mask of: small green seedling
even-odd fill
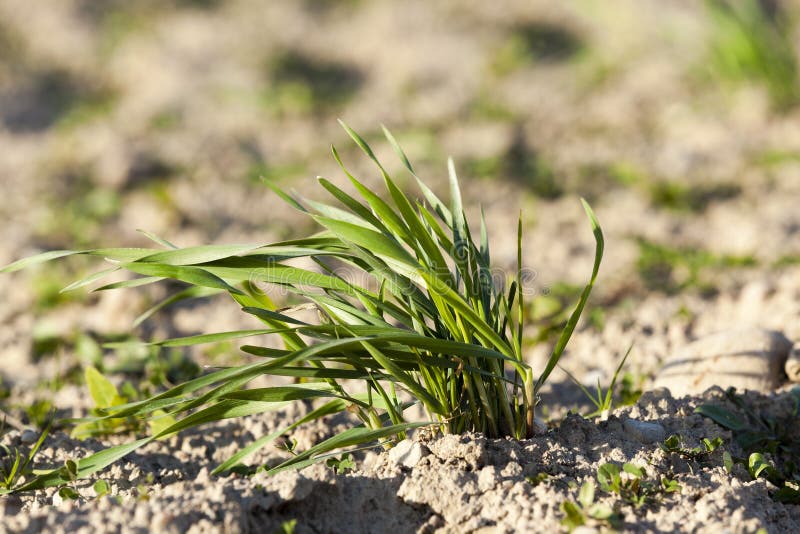
[[[578,527],[595,523],[601,524],[606,523],[614,528],[618,527],[622,519],[621,515],[615,512],[610,506],[593,502],[595,499],[595,482],[592,480],[587,480],[581,487],[579,493],[577,502],[566,500],[561,505],[561,510],[565,515],[560,524],[566,526],[570,532]]]
[[[83,439],[94,436],[111,434],[126,431],[135,431],[140,429],[142,421],[132,418],[110,418],[104,417],[107,411],[131,401],[136,400],[136,390],[131,391],[132,386],[126,388],[128,394],[134,394],[132,398],[121,394],[113,383],[94,367],[87,366],[84,373],[85,381],[91,397],[96,405],[93,412],[96,417],[78,424],[72,429],[71,436],[77,439]],[[152,434],[157,434],[175,423],[173,418],[161,410],[153,411],[153,417],[146,422]]]
[[[93,485],[93,489],[97,498],[100,498],[110,493],[110,486],[105,480],[101,479],[96,481]]]
[[[13,448],[0,444],[0,485],[0,496],[10,493],[13,491],[30,476],[35,475],[32,466],[34,458],[40,449],[49,432],[49,424],[42,432],[37,440],[27,453],[23,453],[17,448]]]
[[[604,392],[600,384],[599,377],[597,383],[595,393],[591,392],[570,373],[566,370],[562,369],[568,376],[581,390],[585,395],[596,407],[595,411],[587,415],[587,417],[607,416],[613,408],[613,395],[617,380],[622,369],[627,359],[631,352],[633,345],[631,345],[626,352],[615,371],[610,384]]]
[[[339,458],[331,457],[326,460],[326,466],[332,469],[337,474],[343,474],[356,468],[355,462],[352,456],[348,453],[343,453]]]
[[[713,439],[703,438],[700,446],[690,448],[684,447],[682,437],[678,435],[671,435],[662,443],[658,444],[659,448],[666,453],[673,453],[678,454],[686,459],[696,461],[701,461],[706,459],[723,444],[723,440],[719,437]]]
[[[274,534],[293,534],[295,531],[297,523],[297,519],[292,519],[283,522],[279,528]]]
[[[708,403],[698,406],[695,411],[711,419],[721,426],[733,431],[735,439],[743,451],[745,456],[735,457],[725,452],[723,456],[723,461],[727,472],[732,472],[735,464],[741,464],[754,480],[762,476],[779,488],[772,496],[776,501],[800,504],[800,443],[797,439],[796,427],[798,415],[800,415],[800,388],[795,388],[789,392],[787,400],[791,401],[791,411],[778,417],[771,417],[758,412],[747,402],[746,398],[731,388],[725,392],[726,400],[733,404],[734,409],[715,403]]]
[[[597,471],[597,478],[600,488],[607,493],[616,494],[626,503],[638,508],[648,505],[656,504],[661,501],[662,493],[666,494],[681,491],[681,486],[675,481],[661,477],[657,483],[647,480],[646,474],[642,468],[630,463],[624,463],[621,469],[619,465],[612,463],[607,463],[600,466]]]
[[[540,472],[535,475],[530,476],[526,477],[526,481],[530,484],[535,487],[549,479],[551,475],[545,472]]]
[[[73,488],[69,486],[64,486],[58,489],[58,496],[65,500],[76,500],[80,499],[80,494]]]
[[[773,464],[764,457],[764,455],[758,452],[754,452],[749,456],[747,464],[748,471],[753,479],[757,479],[763,475],[766,479],[773,480],[778,477],[778,473]]]

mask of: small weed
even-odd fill
[[[622,520],[622,516],[613,510],[610,506],[601,504],[595,503],[595,482],[592,480],[588,480],[581,487],[579,493],[577,502],[568,500],[561,503],[561,510],[565,515],[561,522],[570,532],[575,529],[581,526],[597,523],[601,524],[606,523],[610,526],[616,528],[620,526]]]
[[[615,494],[621,498],[623,502],[638,508],[659,503],[664,494],[680,492],[682,487],[675,481],[661,476],[658,482],[646,480],[646,474],[642,468],[630,463],[623,464],[622,469],[616,463],[607,463],[598,467],[597,478],[600,488],[607,493]]]
[[[645,377],[641,374],[635,374],[627,371],[622,377],[621,386],[619,393],[619,405],[624,406],[630,406],[636,403],[642,394]]]
[[[764,477],[780,489],[773,494],[773,499],[785,502],[800,503],[800,440],[797,433],[797,418],[800,413],[800,388],[794,388],[789,394],[789,399],[792,403],[792,409],[779,417],[772,417],[761,414],[750,406],[743,395],[737,394],[734,388],[729,388],[725,394],[725,399],[736,408],[732,409],[716,403],[708,403],[698,406],[695,411],[711,419],[720,425],[733,431],[736,442],[744,452],[744,456],[740,457],[729,455],[724,459],[726,470],[732,471],[734,463],[742,464],[753,479]]]
[[[670,435],[663,443],[659,443],[659,448],[666,453],[674,453],[679,455],[686,459],[696,461],[702,461],[708,459],[709,456],[723,444],[723,440],[718,437],[711,440],[704,438],[701,441],[701,446],[690,448],[683,446],[683,441],[680,435]]]
[[[536,151],[529,147],[524,131],[520,125],[515,131],[513,141],[504,157],[503,173],[507,176],[529,186],[532,192],[542,198],[552,200],[560,197],[564,194],[563,186],[559,183],[553,170]]]
[[[134,418],[108,418],[104,417],[107,411],[129,402],[138,400],[139,395],[131,384],[126,383],[126,396],[121,395],[117,388],[94,367],[90,366],[85,369],[85,381],[91,397],[95,404],[93,413],[96,417],[75,426],[71,433],[72,437],[79,439],[128,431],[139,431],[142,427],[142,421]],[[154,417],[148,421],[147,425],[152,433],[157,433],[175,423],[175,419],[160,410],[154,413]]]
[[[293,534],[295,531],[297,523],[297,519],[292,519],[283,522],[280,527],[274,534]]]
[[[343,474],[356,468],[355,460],[353,458],[349,453],[345,453],[338,457],[331,457],[326,460],[326,466],[332,469],[337,474]]]
[[[615,529],[621,528],[623,515],[619,511],[620,505],[630,505],[637,511],[643,507],[658,505],[665,496],[674,493],[680,493],[682,489],[678,482],[662,476],[657,482],[648,480],[642,468],[630,463],[625,463],[621,467],[613,462],[600,465],[596,473],[597,486],[605,493],[616,497],[620,500],[613,506],[595,504],[595,480],[588,480],[582,485],[578,497],[578,502],[566,501],[560,507],[565,516],[561,521],[570,531],[580,526],[605,523]]]
[[[526,477],[526,481],[534,487],[549,479],[551,475],[545,472],[540,472],[535,475]]]
[[[23,453],[17,448],[11,448],[4,445],[0,445],[0,496],[7,494],[15,490],[20,484],[33,476],[33,470],[32,466],[33,460],[41,447],[49,431],[49,425],[41,433],[37,440],[27,453]]]
[[[594,393],[591,392],[570,373],[564,369],[562,369],[568,376],[581,390],[585,395],[594,405],[596,410],[586,416],[590,417],[607,416],[613,408],[613,395],[619,374],[627,359],[631,352],[633,345],[631,345],[620,362],[612,377],[609,387],[604,392],[598,377],[596,388]]]
[[[499,177],[525,185],[537,196],[546,199],[555,199],[564,194],[564,187],[557,181],[555,173],[539,153],[528,145],[524,131],[520,126],[516,128],[512,142],[506,151],[502,154],[466,161],[466,171],[471,176],[484,179],[495,179]]]
[[[109,494],[111,488],[105,480],[101,479],[96,481],[93,485],[93,490],[97,498],[101,498],[108,494]]]
[[[55,409],[51,401],[45,399],[41,399],[33,402],[24,409],[30,423],[39,428],[46,428],[52,420]]]

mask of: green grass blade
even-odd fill
[[[431,425],[433,423],[403,423],[373,430],[363,427],[350,428],[318,444],[299,454],[268,471],[268,474],[272,475],[288,469],[298,469],[314,463],[319,460],[318,456],[334,450],[357,445],[363,445],[413,429]]]
[[[341,399],[334,399],[324,404],[293,423],[261,437],[238,451],[227,460],[215,468],[211,474],[216,475],[230,470],[235,466],[240,464],[247,458],[258,450],[262,448],[282,435],[308,422],[338,413],[343,411],[347,408],[347,404]]]
[[[112,283],[104,285],[93,290],[95,292],[124,288],[128,288],[139,287],[159,282],[165,279],[163,277],[151,276],[149,277],[143,277],[127,280]]]
[[[101,470],[154,439],[151,437],[141,439],[108,448],[77,461],[77,475],[79,479],[85,478]],[[36,490],[68,483],[69,479],[63,476],[60,469],[54,469],[37,476],[29,482],[14,490],[18,492]]]
[[[119,267],[114,267],[106,269],[94,273],[84,278],[74,282],[61,289],[59,293],[64,293],[70,291],[89,285],[119,270]]]
[[[0,267],[0,272],[8,273],[18,271],[34,265],[60,258],[82,253],[81,251],[65,250],[56,250],[42,253],[18,260],[1,268]]]
[[[174,279],[194,285],[224,290],[233,293],[242,294],[241,290],[235,288],[230,285],[221,278],[199,267],[187,266],[177,266],[162,264],[134,262],[123,264],[123,268],[142,275]]]
[[[585,287],[579,299],[577,306],[570,316],[558,339],[549,359],[545,369],[539,377],[536,384],[535,391],[538,391],[547,379],[554,368],[557,364],[574,330],[587,302],[597,277],[604,249],[604,237],[598,221],[594,213],[588,203],[584,199],[580,199],[591,224],[596,243],[595,255],[591,278],[589,282]]]
[[[148,231],[141,229],[137,229],[137,231],[156,243],[159,244],[168,249],[176,250],[180,248],[169,241],[158,236]]]

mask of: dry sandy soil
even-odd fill
[[[671,392],[653,387],[665,361],[695,339],[759,326],[800,344],[800,107],[776,107],[762,82],[733,83],[720,77],[708,57],[716,26],[701,3],[673,0],[441,2],[189,0],[126,2],[0,0],[0,265],[45,249],[146,245],[140,227],[181,245],[274,241],[314,230],[261,185],[259,174],[318,199],[317,174],[346,186],[328,150],[334,143],[357,176],[376,187],[380,179],[334,120],[340,116],[371,141],[403,186],[413,186],[378,135],[386,123],[434,190],[444,191],[446,157],[456,159],[469,213],[485,208],[497,267],[515,269],[516,216],[523,213],[526,265],[533,270],[531,332],[561,318],[590,272],[593,238],[577,197],[589,198],[604,228],[607,248],[596,293],[561,365],[585,385],[608,384],[624,352],[633,346],[619,403],[644,389],[640,399],[601,418],[583,418],[592,408],[563,371],[554,372],[539,410],[550,428],[530,441],[489,440],[479,435],[437,437],[418,435],[392,452],[359,452],[354,470],[339,474],[322,465],[269,478],[262,473],[212,477],[208,472],[238,448],[309,407],[194,430],[144,448],[96,477],[109,483],[110,494],[96,498],[91,481],[77,484],[78,499],[64,499],[54,490],[0,497],[0,532],[262,531],[326,532],[520,532],[565,530],[563,502],[578,502],[579,488],[605,463],[635,463],[646,472],[639,484],[653,493],[641,506],[598,487],[595,501],[616,511],[611,521],[586,518],[588,528],[634,531],[799,532],[800,504],[779,502],[775,482],[724,460],[752,453],[730,430],[693,411],[705,403],[755,411],[762,421],[780,422],[766,459],[779,468],[797,457],[797,394],[778,365],[768,385],[742,396],[726,395],[724,375],[716,388]],[[96,343],[130,334],[147,339],[257,326],[221,300],[172,307],[132,330],[133,318],[166,293],[162,290],[61,294],[57,291],[89,268],[77,260],[0,277],[0,408],[23,428],[5,425],[0,444],[27,449],[49,404],[63,417],[83,416],[90,407],[80,369],[92,362],[117,382],[166,384],[202,365],[242,361],[234,346],[157,356],[101,351]],[[57,466],[132,435],[75,441],[64,428],[50,434],[37,460],[40,466]],[[347,424],[336,419],[296,433],[300,446],[308,446]],[[543,343],[529,343],[528,362],[541,366],[553,341],[543,334]],[[714,452],[694,456],[687,451],[719,436],[723,442]],[[659,448],[674,433],[683,437],[682,453]],[[253,464],[273,462],[282,452],[265,448]],[[735,360],[723,358],[719,371],[734,371]],[[681,491],[665,492],[667,481],[676,481]]]

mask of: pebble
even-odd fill
[[[627,433],[643,443],[654,443],[662,441],[666,438],[666,430],[661,424],[654,422],[647,422],[634,419],[627,419],[623,421],[623,427]]]
[[[414,468],[419,462],[427,453],[423,446],[418,442],[407,439],[400,442],[389,451],[389,458],[396,464],[408,468]]]
[[[725,390],[729,387],[766,392],[773,391],[785,381],[784,367],[793,343],[780,332],[750,327],[732,329],[698,339],[666,359],[653,384],[654,388],[667,387],[675,397],[700,394],[715,385]]]
[[[36,442],[39,438],[39,433],[31,429],[25,429],[21,434],[20,439],[21,443],[26,444],[31,444]]]
[[[800,382],[800,347],[795,347],[791,352],[785,364],[785,372],[790,381],[795,382]]]

